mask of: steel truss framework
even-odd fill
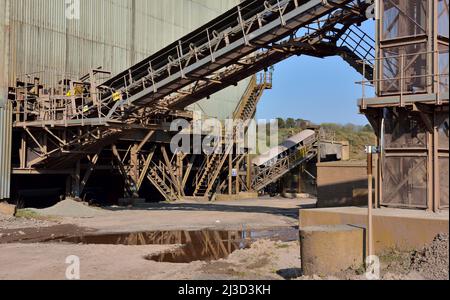
[[[112,165],[124,177],[126,194],[135,197],[146,178],[169,200],[173,201],[183,196],[192,171],[203,174],[213,158],[195,159],[187,155],[176,153],[171,157],[160,143],[167,143],[170,138],[158,139],[155,134],[168,129],[169,122],[179,117],[193,118],[184,108],[212,94],[294,55],[309,55],[319,57],[339,55],[366,78],[373,76],[373,66],[360,61],[375,58],[373,45],[374,41],[355,26],[366,20],[367,1],[336,0],[330,1],[271,0],[267,1],[248,0],[197,30],[120,74],[105,82],[99,80],[100,75],[107,73],[103,70],[94,70],[82,78],[75,80],[62,79],[57,87],[47,89],[38,83],[20,83],[9,92],[13,103],[15,120],[14,124],[15,150],[18,154],[15,169],[15,174],[67,173],[72,175],[72,194],[79,195],[96,166],[103,164]],[[218,182],[227,157],[225,153],[214,168],[213,176],[207,179],[200,177],[195,179],[195,194],[208,195],[214,190],[231,190],[229,180]],[[251,118],[263,88],[244,96],[236,116]],[[235,186],[252,190],[251,177],[237,180]],[[231,157],[228,166],[235,164],[242,165],[245,159],[241,157]],[[80,173],[80,169],[86,170],[83,178]],[[207,189],[200,191],[207,181]],[[125,145],[122,152],[118,144]],[[155,151],[162,152],[155,157]]]
[[[368,85],[374,84],[377,95],[374,99],[364,96],[359,102],[360,107],[376,129],[383,152],[378,159],[377,206],[420,208],[436,212],[443,209],[448,209],[449,196],[448,192],[449,130],[448,105],[449,79],[448,48],[449,0],[426,0],[404,1],[382,0],[381,17],[378,24],[377,58],[369,63],[376,66],[376,71],[372,79],[363,82],[363,89]]]

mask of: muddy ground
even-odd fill
[[[86,244],[55,241],[65,236],[102,235],[109,233],[146,232],[161,230],[185,230],[218,229],[230,231],[234,230],[259,232],[263,229],[287,228],[292,231],[298,224],[298,210],[302,207],[312,207],[314,200],[260,199],[255,201],[241,201],[230,203],[203,204],[194,202],[188,202],[173,204],[161,204],[131,209],[114,207],[106,209],[88,208],[78,203],[66,203],[48,210],[34,211],[29,218],[15,218],[0,216],[0,279],[64,279],[67,267],[66,258],[72,255],[79,256],[81,264],[81,279],[168,279],[172,280],[221,279],[318,280],[323,279],[366,279],[360,270],[351,270],[325,278],[321,278],[317,276],[305,277],[301,275],[300,244],[290,236],[261,236],[242,248],[221,259],[183,263],[156,262],[148,259],[162,253],[170,253],[183,246],[179,245],[150,245]],[[443,236],[427,248],[419,249],[413,253],[388,253],[383,259],[382,279],[448,279],[448,237]],[[442,268],[446,261],[436,267],[436,260],[443,261],[446,252],[447,273]],[[63,209],[65,213],[58,216],[58,209]],[[39,215],[39,221],[34,218]]]

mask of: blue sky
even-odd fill
[[[278,117],[286,118],[290,117],[306,119],[318,123],[331,122],[345,124],[350,123],[364,125],[368,123],[367,119],[358,113],[357,99],[361,97],[362,89],[356,82],[361,81],[363,77],[339,57],[332,57],[323,59],[303,56],[299,57],[293,57],[276,65],[273,81],[273,89],[265,92],[258,107],[257,119],[272,119]],[[369,34],[374,35],[374,22],[365,22],[361,28]]]

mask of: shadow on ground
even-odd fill
[[[104,209],[112,211],[126,211],[133,210],[156,211],[199,211],[222,212],[251,213],[273,214],[274,215],[283,216],[293,218],[298,218],[300,209],[316,208],[316,204],[299,205],[293,208],[281,208],[265,206],[246,206],[205,203],[157,203],[153,204],[148,204],[137,207],[130,208],[122,207],[105,207]]]
[[[304,274],[303,273],[302,269],[298,268],[287,268],[289,269],[284,269],[277,271],[277,274],[286,280],[292,280],[300,277]]]

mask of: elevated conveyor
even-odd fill
[[[366,18],[367,1],[343,0],[266,0],[247,0],[224,14],[139,63],[103,83],[95,84],[96,92],[91,92],[90,98],[86,98],[77,110],[72,103],[66,105],[73,111],[50,116],[51,126],[101,125],[119,121],[130,123],[142,118],[142,112],[146,115],[162,113],[175,109],[182,109],[197,101],[239,81],[291,56],[304,54],[320,56],[339,55],[347,44],[338,46],[338,43],[352,25],[362,23]],[[33,122],[35,118],[27,119],[26,126],[41,125],[46,122]],[[365,59],[368,55],[356,52],[354,58]],[[65,97],[73,98],[74,92]],[[57,120],[65,117],[70,119]]]
[[[318,138],[317,133],[312,130],[306,130],[288,139],[278,146],[271,149],[267,152],[253,159],[254,171],[252,187],[255,191],[259,191],[271,184],[276,182],[289,172],[304,163],[308,162],[316,156],[318,152],[317,148]]]
[[[26,165],[35,168],[51,166],[57,168],[69,165],[87,153],[97,153],[99,149],[118,140],[127,130],[142,129],[155,129],[162,120],[194,103],[294,55],[309,55],[321,57],[341,55],[362,73],[363,71],[357,61],[366,59],[371,51],[359,51],[367,36],[361,36],[355,47],[350,47],[347,36],[351,27],[366,20],[366,10],[371,4],[361,0],[247,0],[215,19],[127,70],[102,83],[96,82],[94,76],[86,76],[79,81],[87,90],[79,94],[73,84],[67,92],[32,95],[26,90],[16,90],[12,93],[15,115],[15,127],[24,129],[25,133],[31,140],[39,142],[37,137],[43,133],[52,141],[50,148],[36,142],[37,157]]]

